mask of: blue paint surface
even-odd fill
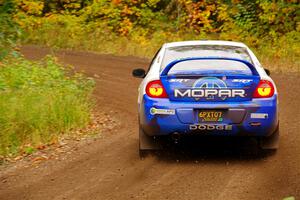
[[[251,136],[266,136],[270,135],[277,129],[278,125],[277,94],[269,98],[252,98],[253,94],[261,78],[252,64],[247,61],[237,59],[210,57],[208,58],[191,58],[176,60],[167,65],[165,69],[161,72],[160,79],[168,95],[168,98],[151,98],[145,94],[139,108],[139,118],[141,128],[149,135],[168,135],[177,132],[183,134],[188,134],[192,133],[213,135],[230,136],[244,135]],[[190,60],[197,60],[210,59],[232,60],[245,63],[251,70],[253,75],[217,74],[204,75],[194,74],[180,76],[174,75],[168,75],[169,70],[178,62],[187,62]],[[245,97],[220,97],[216,96],[199,98],[187,97],[179,97],[174,95],[174,90],[179,89],[184,90],[197,88],[206,89],[217,89],[215,90],[227,89],[232,90],[237,89],[241,89],[245,91]],[[213,110],[222,111],[224,115],[223,121],[213,122],[201,122],[198,115],[201,110]],[[232,130],[191,130],[189,126],[201,124],[228,125],[232,126]],[[149,113],[151,108],[162,109],[170,109],[175,110],[175,115],[161,114],[154,114]],[[266,113],[268,117],[264,119],[255,119],[251,118],[251,113]],[[260,126],[252,126],[251,123],[260,123]]]

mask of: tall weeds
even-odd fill
[[[36,62],[28,61],[20,57],[21,58],[7,59],[2,62],[0,69],[0,155],[16,154],[23,150],[25,145],[34,146],[49,142],[63,133],[67,133],[70,129],[84,126],[89,122],[91,105],[90,96],[93,86],[93,81],[84,77],[82,74],[74,73],[70,68],[66,68],[58,64],[53,57],[48,57],[41,61]]]

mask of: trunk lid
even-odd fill
[[[171,101],[199,102],[226,102],[230,101],[232,102],[247,101],[252,100],[252,96],[259,82],[260,78],[257,76],[184,76],[178,77],[169,77],[161,78],[162,82]]]
[[[174,61],[167,65],[162,71],[160,77],[161,80],[171,101],[200,102],[225,102],[232,101],[230,102],[248,101],[252,99],[255,90],[260,81],[260,77],[254,66],[250,62],[234,58],[228,58],[206,57],[204,58],[200,57],[198,58],[188,58]]]

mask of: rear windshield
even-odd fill
[[[252,72],[248,66],[243,63],[238,61],[228,60],[218,60],[215,59],[211,60],[189,60],[180,62],[176,64],[172,67],[168,73],[168,75],[195,75],[193,74],[200,75],[249,75],[253,75]]]
[[[166,65],[175,60],[186,58],[199,57],[216,57],[235,58],[245,60],[253,64],[249,54],[248,53],[246,49],[247,48],[233,46],[223,45],[187,45],[189,46],[185,46],[173,47],[167,48],[163,59],[161,69],[165,69]]]

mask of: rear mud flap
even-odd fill
[[[162,147],[159,140],[157,139],[159,138],[154,138],[156,137],[146,135],[144,132],[140,127],[139,129],[139,149],[142,150],[158,150],[162,149]]]
[[[263,150],[274,150],[278,149],[279,145],[279,128],[277,128],[277,130],[271,135],[267,137],[261,138],[259,142],[260,148]]]

